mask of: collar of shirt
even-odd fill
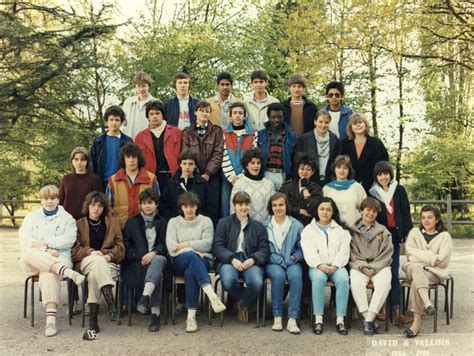
[[[374,228],[375,226],[375,224],[373,224],[368,227],[366,227],[362,222],[358,222],[360,223],[356,226],[363,232],[368,232]]]
[[[112,137],[116,137],[120,139],[121,137],[121,133],[120,131],[118,135],[113,135],[108,131],[107,130],[106,135]]]
[[[208,128],[209,124],[207,121],[206,124],[202,125],[200,125],[196,120],[196,129],[199,130],[206,130]]]

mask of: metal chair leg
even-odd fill
[[[34,327],[34,278],[32,279],[31,288],[31,327]]]
[[[261,293],[259,293],[259,295],[257,297],[257,315],[256,328],[259,328],[260,326],[260,305],[261,299],[260,301],[261,295]]]
[[[450,324],[449,309],[449,292],[448,294],[449,288],[449,281],[446,285],[442,285],[444,289],[445,295],[445,307],[444,307],[446,315],[446,324],[448,325]]]
[[[86,294],[87,278],[82,285],[82,312],[81,327],[85,327],[85,316],[86,310],[85,312],[86,304]]]
[[[388,332],[389,330],[389,317],[388,313],[393,314],[391,313],[390,298],[390,293],[389,293],[386,300],[385,307],[385,332]]]
[[[454,294],[454,279],[451,275],[450,277],[450,312],[450,317],[452,320],[453,316]]]
[[[436,333],[437,331],[437,324],[438,306],[438,285],[436,285],[434,286],[435,294],[434,301],[435,307],[434,305],[435,310],[434,319],[434,323],[433,332]]]
[[[24,293],[23,316],[25,318],[27,318],[27,308],[28,290],[28,286],[29,282],[32,277],[30,276],[25,279],[24,289]]]
[[[263,313],[262,322],[262,326],[265,327],[266,321],[266,310],[267,292],[267,278],[264,278],[264,282],[263,289],[264,287],[263,294]]]
[[[128,287],[128,324],[129,328],[131,326],[131,322],[132,306],[133,306],[132,299],[134,299],[134,292],[133,294],[134,289],[130,287]]]
[[[172,280],[172,312],[171,310],[172,316],[172,325],[175,325],[175,309],[176,289],[176,285],[175,278],[173,275]]]
[[[74,302],[73,301],[74,297],[73,290],[73,283],[74,283],[71,279],[67,279],[68,300],[68,306],[67,304],[68,312],[68,322],[71,327],[72,323],[73,311],[73,306]]]
[[[223,327],[224,321],[224,312],[221,312],[220,315],[220,327]],[[225,291],[221,284],[221,299],[224,303]],[[217,283],[221,282],[219,276],[216,281],[216,290],[217,288]]]

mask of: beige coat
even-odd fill
[[[369,240],[365,238],[362,233],[356,225],[354,225],[350,228],[352,236],[350,248],[351,248],[350,261],[349,263],[350,267],[361,271],[365,268],[373,269],[376,274],[384,268],[390,266],[393,252],[393,246],[390,232],[382,225],[376,222],[375,223],[375,227],[372,235]]]
[[[449,275],[448,266],[452,253],[453,247],[451,235],[446,231],[440,233],[428,244],[419,228],[413,228],[408,235],[405,245],[408,263],[403,266],[403,269],[406,270],[406,265],[411,264],[420,265],[437,276],[442,281],[447,279]]]

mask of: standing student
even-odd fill
[[[316,104],[303,95],[306,88],[306,81],[300,74],[293,74],[288,80],[288,88],[290,92],[290,97],[282,102],[284,109],[284,116],[285,122],[291,126],[298,136],[300,136],[307,132],[313,131],[314,125],[314,120],[317,110]]]
[[[268,121],[266,108],[273,103],[279,102],[279,100],[268,93],[266,87],[268,84],[268,78],[264,71],[260,70],[257,70],[251,73],[251,82],[253,90],[251,94],[245,97],[243,101],[245,105],[249,119],[255,129],[260,130],[264,128],[264,123]]]
[[[82,147],[75,147],[71,153],[69,160],[71,168],[71,173],[65,175],[61,180],[59,198],[59,204],[77,220],[84,216],[82,212],[82,205],[87,194],[92,191],[102,191],[102,182],[98,176],[88,170],[89,166],[89,155],[87,150]]]
[[[107,108],[104,114],[104,120],[109,129],[106,133],[95,138],[92,145],[90,155],[92,170],[95,174],[99,176],[102,182],[102,190],[105,190],[109,177],[117,172],[119,168],[119,152],[121,147],[130,142],[132,142],[132,138],[124,134],[120,130],[121,126],[125,120],[125,113],[119,106],[112,106]]]
[[[148,122],[145,113],[146,104],[155,99],[149,92],[151,81],[150,76],[144,72],[140,71],[135,74],[133,81],[137,95],[132,96],[126,99],[123,105],[123,109],[127,119],[123,127],[123,132],[130,137],[134,139],[137,134],[148,127]]]
[[[193,97],[189,94],[191,86],[191,79],[188,74],[181,72],[176,74],[173,80],[173,87],[177,95],[165,102],[165,114],[168,124],[177,127],[182,130],[188,127],[196,121],[195,111],[195,107],[199,100],[199,99]]]
[[[350,115],[352,115],[353,112],[351,108],[342,104],[344,99],[345,91],[344,84],[337,81],[333,81],[326,85],[326,93],[328,105],[325,110],[328,111],[331,117],[330,131],[334,133],[339,140],[341,141],[347,137],[346,129]]]
[[[368,193],[378,200],[382,206],[381,211],[377,217],[377,221],[388,229],[392,236],[393,252],[391,267],[392,274],[391,297],[391,304],[393,316],[397,322],[400,317],[402,323],[405,324],[409,322],[409,318],[404,315],[400,315],[400,283],[399,278],[400,256],[400,244],[404,242],[409,232],[413,227],[410,211],[410,205],[406,191],[394,178],[393,167],[386,161],[380,161],[375,164],[374,173],[375,181]],[[379,314],[378,319],[384,321],[387,316],[383,314]]]
[[[141,149],[144,155],[145,161],[145,168],[156,175],[160,187],[164,187],[169,178],[175,173],[178,168],[178,155],[181,150],[182,132],[177,128],[167,124],[164,106],[160,101],[155,100],[146,103],[146,117],[149,122],[149,127],[139,132],[135,138],[135,142]]]
[[[210,121],[212,124],[220,126],[224,130],[230,122],[229,120],[230,116],[230,108],[233,103],[239,101],[232,93],[232,89],[234,81],[231,74],[227,72],[221,72],[217,77],[216,81],[217,85],[217,92],[215,96],[206,99],[206,101],[210,103],[212,108],[211,112]]]
[[[380,161],[389,161],[388,153],[383,143],[380,139],[369,135],[370,127],[369,123],[364,114],[356,113],[350,117],[347,127],[348,137],[342,141],[342,154],[346,154],[350,157],[355,173],[355,180],[359,182],[364,188],[368,192],[374,181],[373,171],[376,163]]]

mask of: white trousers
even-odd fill
[[[368,311],[375,313],[379,313],[379,312],[386,300],[391,288],[391,280],[392,278],[390,265],[379,271],[376,275],[370,277],[355,269],[350,269],[350,286],[353,298],[360,313]],[[369,305],[366,286],[371,280],[374,286],[374,291]]]
[[[87,303],[95,303],[99,304],[101,292],[101,288],[107,285],[113,285],[115,284],[114,280],[117,276],[120,267],[116,264],[107,262],[102,256],[91,255],[85,257],[81,262],[80,267],[81,273],[87,276],[88,288],[88,296]]]

